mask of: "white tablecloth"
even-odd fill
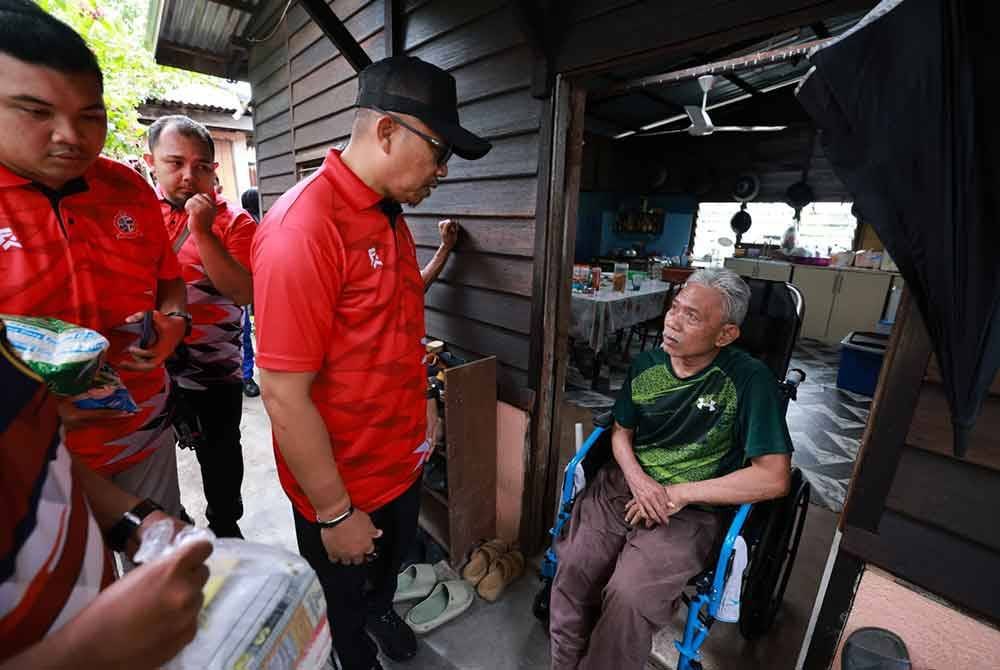
[[[614,292],[608,286],[593,294],[573,293],[571,297],[571,320],[569,334],[575,339],[587,342],[590,348],[595,351],[601,351],[607,335],[657,317],[663,317],[666,299],[672,284],[656,280],[646,280],[638,291],[632,290],[630,285],[625,293]]]

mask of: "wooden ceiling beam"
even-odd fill
[[[357,73],[372,63],[369,56],[324,0],[298,0],[299,4],[306,10],[310,17],[323,31]]]

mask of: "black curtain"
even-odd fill
[[[879,18],[809,57],[815,68],[801,87],[798,98],[819,128],[822,145],[835,170],[854,197],[857,216],[872,225],[898,266],[927,324],[940,366],[952,415],[955,454],[965,455],[968,433],[980,411],[985,394],[1000,365],[1000,241],[997,127],[1000,122],[997,106],[999,58],[988,58],[987,48],[998,47],[995,10],[982,0],[905,0]]]

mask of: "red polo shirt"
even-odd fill
[[[111,342],[106,359],[113,367],[130,357],[126,349],[139,341],[141,324],[124,325],[126,317],[137,312],[156,309],[158,280],[179,278],[181,272],[167,238],[158,203],[152,189],[133,169],[101,156],[81,179],[72,181],[56,194],[0,167],[0,314],[53,317],[98,331]],[[72,431],[67,436],[67,447],[93,469],[110,476],[151,455],[148,448],[169,428],[164,416],[169,388],[164,367],[146,373],[117,369],[140,409],[137,414]]]
[[[186,285],[188,310],[192,316],[192,331],[169,364],[171,374],[182,388],[202,390],[211,385],[222,384],[237,384],[242,382],[241,364],[242,308],[220,293],[206,273],[197,244],[189,234],[177,253]],[[256,222],[245,210],[217,195],[215,200],[216,216],[211,229],[230,255],[245,268],[250,269],[252,240],[257,228]],[[175,247],[177,242],[188,226],[188,213],[183,209],[178,209],[165,199],[158,187],[156,191],[171,245]]]
[[[396,498],[415,481],[427,454],[425,443],[425,370],[422,364],[423,287],[412,237],[401,215],[393,228],[378,206],[381,198],[342,163],[339,151],[331,150],[318,171],[283,195],[267,213],[254,240],[253,264],[258,366],[271,371],[318,372],[310,392],[329,432],[333,454],[353,504],[368,513]],[[307,518],[316,518],[314,509],[293,476],[275,443],[279,479],[298,512]]]

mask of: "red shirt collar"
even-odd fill
[[[370,208],[378,204],[384,198],[366,184],[346,165],[341,161],[341,150],[331,149],[324,160],[322,171],[325,177],[331,181],[335,188],[349,206],[358,211]]]
[[[32,184],[31,180],[17,175],[0,164],[0,188],[17,187]]]

